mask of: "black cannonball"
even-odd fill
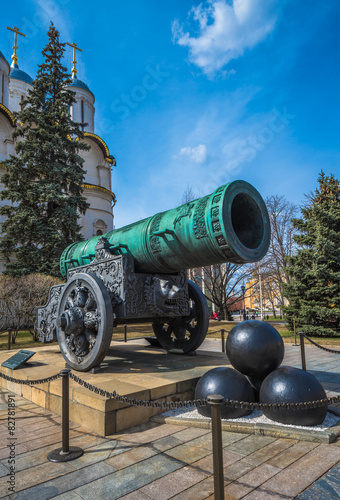
[[[260,390],[263,380],[252,377],[245,375],[247,376],[245,376],[248,381],[253,389],[256,403],[257,402],[261,401],[260,400],[259,398]]]
[[[206,372],[198,381],[195,391],[195,399],[206,399],[209,395],[218,394],[224,397],[224,399],[232,399],[238,401],[254,402],[254,393],[252,388],[245,376],[233,369],[228,367],[217,367]],[[236,418],[248,415],[253,411],[240,408],[234,408],[221,405],[221,418]],[[198,407],[198,411],[202,416],[211,417],[211,409],[209,405],[205,406]]]
[[[262,383],[260,391],[260,402],[274,404],[306,402],[327,398],[325,392],[322,386],[316,378],[311,374],[300,369],[284,366],[269,374]],[[322,407],[307,409],[277,409],[269,408],[263,410],[264,415],[273,420],[281,423],[308,426],[318,425],[322,423],[327,413],[327,401]]]
[[[262,380],[272,371],[279,367],[284,357],[284,346],[282,338],[275,328],[270,325],[270,324],[255,320],[248,320],[240,323],[234,327],[227,336],[226,345],[226,351],[228,359],[235,369],[243,374],[257,379]]]

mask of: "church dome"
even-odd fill
[[[0,58],[4,60],[8,65],[9,67],[9,64],[7,60],[1,51],[0,52]]]
[[[70,88],[73,87],[80,88],[85,90],[92,94],[93,98],[94,96],[94,94],[93,93],[86,84],[82,81],[76,78],[72,78],[72,82],[69,86]]]
[[[32,84],[33,80],[27,73],[19,69],[19,67],[11,67],[10,74],[10,79],[14,79],[22,81],[29,84]]]

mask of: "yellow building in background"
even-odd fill
[[[283,298],[278,282],[271,276],[267,274],[262,274],[260,277],[257,275],[246,283],[246,288],[244,298],[244,307],[247,313],[256,312],[261,313],[261,301],[262,303],[262,309],[263,313],[274,315],[278,314],[282,314],[282,306],[288,305],[287,299]]]

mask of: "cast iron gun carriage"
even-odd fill
[[[203,341],[208,330],[209,314],[205,297],[199,287],[188,279],[185,270],[229,262],[243,264],[260,260],[266,253],[270,240],[270,224],[266,207],[259,193],[245,181],[235,181],[216,189],[212,194],[187,203],[181,206],[91,239],[74,243],[65,249],[60,260],[61,273],[67,279],[66,284],[51,287],[47,304],[37,309],[37,325],[41,342],[50,342],[57,339],[62,353],[68,365],[75,370],[86,371],[100,364],[108,351],[114,327],[120,324],[151,322],[157,339],[165,350],[183,353],[188,353],[197,349]]]

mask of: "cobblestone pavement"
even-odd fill
[[[61,446],[60,417],[14,394],[15,405],[15,426],[14,435],[10,436],[8,426],[8,404],[10,392],[2,390],[0,394],[0,498],[20,500],[43,500],[51,498],[62,500],[88,499],[163,500],[171,499],[182,500],[213,499],[213,475],[211,433],[208,429],[176,425],[148,423],[106,438],[98,436],[87,429],[74,424],[70,425],[70,445],[82,447],[85,451],[82,457],[74,461],[63,463],[50,463],[46,457],[50,451]],[[282,499],[317,500],[331,500],[340,497],[340,440],[331,444],[321,444],[296,440],[228,432],[223,432],[225,499],[270,500]],[[322,382],[329,394],[340,394],[340,355],[326,353],[307,345],[307,369],[316,375]],[[287,347],[284,364],[300,367],[299,348]],[[11,486],[9,473],[11,465],[15,465],[15,491],[8,490]],[[203,347],[208,350],[220,349],[220,345],[210,339]],[[15,461],[11,463],[10,452]]]

